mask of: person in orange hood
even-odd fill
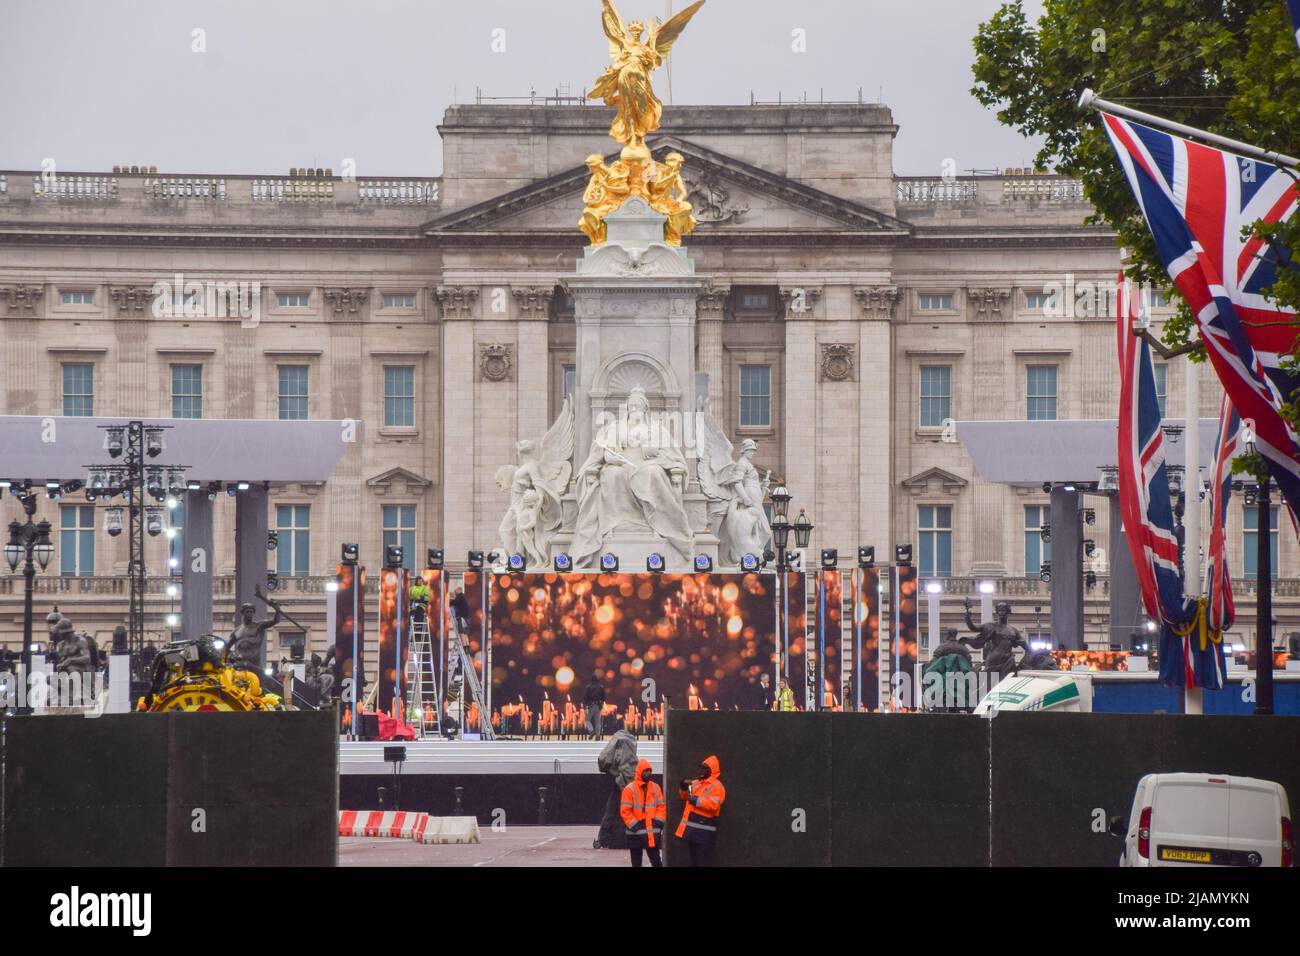
[[[674,835],[684,840],[689,848],[691,866],[710,866],[720,817],[727,793],[720,778],[720,764],[716,755],[709,755],[700,765],[700,776],[693,780],[683,780],[679,786],[679,795],[685,804],[682,818]]]
[[[643,851],[648,855],[652,867],[663,866],[660,849],[666,827],[666,803],[662,789],[652,779],[652,766],[647,760],[642,759],[637,762],[633,779],[622,791],[620,813],[625,826],[632,867],[641,867]]]

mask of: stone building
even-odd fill
[[[451,107],[442,120],[443,174],[435,179],[342,178],[320,169],[253,177],[124,170],[111,173],[0,172],[0,414],[357,419],[361,435],[327,484],[272,486],[270,526],[279,530],[280,589],[308,622],[323,622],[323,588],[344,541],[359,543],[364,564],[379,566],[385,542],[402,544],[417,567],[427,547],[442,547],[454,568],[471,548],[491,549],[505,500],[493,477],[520,439],[541,437],[576,381],[574,308],[561,288],[586,241],[577,228],[590,153],[614,154],[603,106],[473,105]],[[859,544],[873,544],[884,562],[897,542],[913,544],[923,577],[949,577],[947,614],[985,577],[1018,602],[1022,622],[1049,601],[1037,574],[1045,493],[982,482],[947,424],[950,419],[1113,418],[1116,400],[1114,325],[1106,295],[1120,264],[1113,234],[1092,224],[1076,181],[1021,171],[945,178],[895,176],[891,148],[899,129],[884,104],[669,107],[652,149],[681,152],[699,228],[686,240],[698,273],[713,280],[697,301],[697,367],[707,374],[711,408],[734,442],[755,438],[759,468],[782,478],[816,525],[811,548],[837,547],[847,568]],[[38,579],[38,608],[59,605],[105,636],[124,614],[126,539],[104,536],[102,516],[78,494],[40,504],[59,532],[55,565]],[[150,541],[150,631],[165,632],[167,538]],[[21,631],[22,577],[0,575],[0,640],[13,643]],[[217,508],[218,602],[233,568],[233,508]],[[1104,548],[1086,624],[1091,642],[1106,645]],[[1162,373],[1170,415],[1181,416],[1182,365]],[[1234,505],[1229,537],[1234,568],[1242,568],[1242,509]],[[1216,416],[1220,391],[1205,370],[1202,415]],[[1292,535],[1280,535],[1282,577],[1299,561]],[[5,495],[5,521],[18,511]]]

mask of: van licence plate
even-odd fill
[[[1167,847],[1161,847],[1159,859],[1174,862],[1209,864],[1213,862],[1213,855],[1210,850],[1191,849]]]

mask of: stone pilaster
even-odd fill
[[[724,390],[724,378],[722,333],[729,288],[715,287],[700,293],[697,299],[697,371],[707,375],[711,409],[718,420],[727,420],[726,397]]]

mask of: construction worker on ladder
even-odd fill
[[[720,778],[720,765],[717,756],[711,755],[704,759],[700,766],[700,776],[692,780],[683,780],[679,785],[679,795],[685,804],[683,815],[674,835],[688,844],[691,866],[710,866],[720,817],[727,794]]]
[[[431,592],[429,586],[422,577],[417,577],[409,588],[408,595],[413,624],[417,625],[425,623],[428,619],[428,609],[431,598]]]

